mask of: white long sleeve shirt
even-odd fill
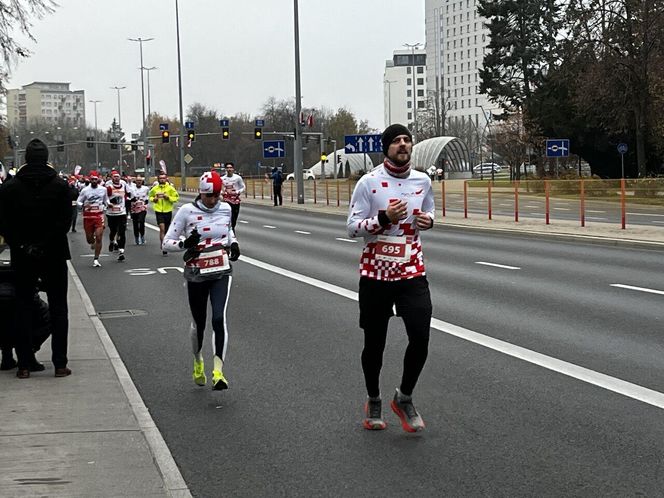
[[[130,192],[129,191],[131,202],[131,213],[139,213],[147,210],[148,200],[148,196],[150,188],[143,184],[141,187],[134,185]]]
[[[392,177],[381,164],[359,180],[352,195],[347,224],[347,230],[350,237],[363,237],[365,242],[360,264],[360,274],[371,279],[387,281],[403,280],[425,275],[425,269],[419,233],[416,223],[416,215],[424,213],[434,220],[435,216],[434,198],[430,179],[425,173],[411,169],[408,178]],[[407,202],[407,217],[397,223],[382,227],[379,222],[378,214],[385,211],[393,198]]]
[[[110,179],[106,184],[106,188],[108,193],[108,206],[106,214],[109,216],[119,216],[123,215],[126,216],[126,207],[125,202],[128,195],[129,189],[125,181],[121,180],[117,185]]]
[[[185,266],[185,278],[187,278],[187,268],[200,268],[208,265],[209,255],[223,251],[223,258],[227,264],[226,248],[237,241],[231,225],[231,208],[226,202],[219,202],[212,208],[205,207],[199,199],[193,202],[183,205],[177,212],[163,240],[162,249],[168,251],[184,251],[179,242],[186,240],[195,227],[201,237],[197,249],[202,252],[200,256],[187,262]],[[231,272],[230,268],[219,274],[227,274]]]
[[[225,175],[221,177],[223,184],[223,200],[231,204],[240,204],[241,200],[241,195],[245,190],[245,185],[241,176],[237,174],[233,174],[232,176]]]
[[[83,208],[83,218],[89,218],[102,217],[108,203],[108,196],[106,187],[102,185],[97,185],[95,188],[90,185],[82,189],[77,200],[77,204]]]

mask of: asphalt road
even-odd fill
[[[235,264],[229,315],[229,350],[225,369],[232,388],[222,393],[193,385],[187,311],[179,255],[160,256],[156,232],[149,231],[147,246],[129,246],[124,264],[102,256],[103,269],[91,269],[90,251],[80,234],[71,234],[73,262],[97,311],[142,310],[147,314],[103,321],[195,496],[637,496],[659,496],[663,488],[664,409],[661,325],[664,315],[661,252],[477,233],[437,228],[424,235],[424,249],[434,304],[434,321],[428,362],[414,396],[428,429],[414,436],[403,433],[394,414],[386,413],[388,431],[371,433],[361,428],[361,410],[365,397],[359,361],[362,337],[357,325],[357,267],[362,243],[347,241],[344,217],[244,205],[237,230],[244,259]],[[406,344],[404,329],[396,319],[391,326],[381,385],[385,402],[399,383],[401,358]],[[209,366],[210,350],[208,340],[205,347]]]

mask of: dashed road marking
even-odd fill
[[[276,229],[277,227],[269,225],[263,225],[263,228],[272,229]]]
[[[522,268],[518,267],[505,265],[487,262],[479,261],[478,261],[474,263],[481,265],[488,266],[505,269],[514,270],[519,270]]]
[[[636,213],[628,212],[627,215],[632,216],[643,216],[660,217],[664,217],[664,214],[644,213]]]
[[[345,238],[341,238],[337,237],[336,240],[344,242],[353,243],[357,243],[357,240],[349,239]]]
[[[294,231],[294,232],[299,234],[310,235],[311,233],[312,232],[297,230]]]
[[[664,295],[664,291],[660,290],[646,288],[621,284],[609,284],[613,287],[620,288],[642,292],[643,292],[660,295]]]
[[[239,223],[245,224],[249,224],[249,222],[244,220],[239,220]]]

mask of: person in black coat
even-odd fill
[[[11,265],[16,277],[16,302],[17,318],[15,344],[18,361],[17,378],[28,378],[30,374],[30,364],[34,358],[32,335],[34,317],[32,311],[35,290],[38,282],[47,295],[51,322],[52,342],[52,357],[56,377],[64,377],[72,373],[67,367],[68,331],[68,307],[67,303],[68,271],[66,262],[71,258],[67,236],[71,223],[71,196],[66,182],[59,178],[54,170],[48,163],[48,148],[40,139],[34,139],[28,143],[25,153],[26,164],[19,169],[14,179],[0,186],[0,231],[10,248]]]

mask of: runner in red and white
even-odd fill
[[[402,125],[392,125],[384,131],[382,138],[383,152],[386,157],[383,165],[377,167],[358,181],[352,197],[347,224],[348,235],[352,237],[364,237],[365,245],[361,258],[359,292],[360,326],[364,331],[364,348],[362,354],[362,364],[368,396],[365,406],[364,427],[371,430],[386,428],[382,418],[379,383],[389,319],[393,314],[393,306],[404,322],[408,337],[408,346],[405,353],[402,381],[390,406],[402,421],[402,428],[409,432],[423,430],[424,423],[412,404],[412,393],[426,360],[432,309],[419,232],[431,228],[434,220],[434,199],[430,178],[424,173],[411,168],[412,138],[410,131]]]
[[[241,195],[245,190],[245,185],[242,177],[235,172],[234,163],[229,162],[225,164],[226,171],[226,175],[222,176],[223,186],[223,200],[230,205],[232,212],[232,228],[235,229],[240,209]]]
[[[193,320],[190,329],[194,358],[194,367],[193,378],[197,385],[205,385],[207,380],[205,375],[203,359],[201,352],[206,324],[206,314],[208,297],[212,308],[213,386],[215,390],[228,389],[228,383],[224,376],[223,372],[228,336],[226,321],[226,313],[232,278],[231,261],[236,261],[240,255],[239,246],[231,225],[231,210],[228,204],[220,201],[222,182],[219,174],[211,170],[200,177],[199,194],[193,202],[183,205],[176,214],[164,238],[162,248],[168,251],[185,251],[184,256],[185,265],[184,274],[187,284],[189,304]]]
[[[128,188],[126,182],[121,179],[119,172],[113,170],[111,173],[111,180],[106,182],[106,187],[109,199],[106,213],[109,227],[109,251],[119,251],[118,261],[124,261],[125,255],[127,215],[126,206],[126,200],[128,196]]]
[[[82,189],[78,197],[77,202],[78,206],[82,208],[84,229],[87,242],[94,251],[93,267],[101,267],[99,260],[103,239],[103,231],[105,227],[104,220],[104,213],[108,203],[108,198],[107,189],[99,184],[100,180],[99,174],[95,171],[90,171],[89,176],[90,184]]]
[[[131,217],[133,224],[133,231],[136,245],[145,245],[145,221],[149,199],[149,195],[150,188],[144,185],[144,177],[137,176],[132,188],[129,193],[130,197],[130,205]]]

